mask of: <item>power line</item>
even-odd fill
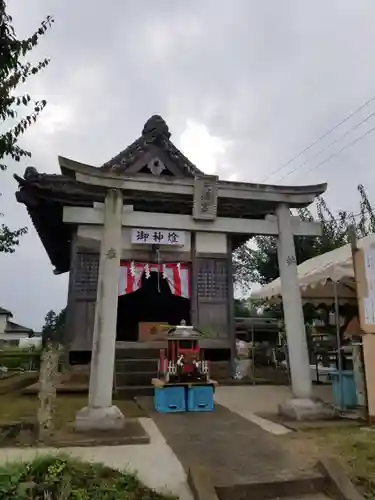
[[[338,151],[334,153],[324,160],[320,162],[316,165],[307,170],[304,174],[305,175],[318,168],[322,165],[326,163],[346,149],[352,146],[364,138],[371,133],[375,131],[375,127],[373,127],[350,143],[349,143],[343,147]]]
[[[375,116],[375,112],[373,112],[362,120],[361,122],[350,128],[350,129],[335,140],[320,150],[314,155],[312,157],[308,158],[301,164],[300,164],[289,172],[277,180],[280,181],[284,179],[298,170],[304,166],[312,160],[318,157],[322,153],[328,149],[348,135],[354,130],[355,130],[364,123],[366,122],[374,116]]]
[[[308,146],[288,161],[279,167],[274,171],[263,179],[261,182],[264,182],[294,161],[311,148],[347,121],[353,116],[366,107],[375,100],[375,96],[371,98],[354,111],[348,115],[342,120],[333,127],[328,130],[321,136],[308,145]]]
[[[358,217],[362,216],[363,214],[362,212],[354,213],[355,214],[348,212],[348,215],[354,218],[355,219]],[[339,222],[343,219],[341,217],[337,217],[337,218],[330,219],[325,222]],[[371,209],[373,210],[366,212],[369,213],[374,214],[375,210],[375,209]],[[316,222],[316,219],[313,220]]]
[[[362,212],[361,212],[353,214],[351,213],[347,214],[349,215],[355,219],[358,217],[363,215]],[[342,220],[340,217],[326,221],[328,222],[332,221],[338,222]],[[372,210],[368,212],[373,213],[375,212],[375,209]]]

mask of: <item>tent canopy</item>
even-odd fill
[[[334,283],[336,283],[340,303],[351,303],[356,302],[357,298],[351,250],[351,245],[348,244],[341,247],[308,260],[299,265],[297,269],[299,284],[303,301],[316,304],[325,303],[332,303],[334,300]],[[251,298],[277,301],[281,301],[281,280],[278,278],[252,293]],[[370,246],[375,246],[375,234],[371,234],[359,240],[357,244],[358,248],[366,248]]]

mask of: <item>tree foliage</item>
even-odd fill
[[[318,237],[301,236],[295,238],[296,258],[298,264],[348,243],[348,229],[352,224],[359,239],[375,231],[375,215],[363,185],[359,185],[358,190],[360,194],[360,206],[357,214],[347,211],[339,211],[337,215],[331,212],[323,198],[318,198],[316,204],[317,218],[322,224],[322,236]],[[245,290],[250,288],[252,283],[265,284],[279,277],[277,254],[276,237],[257,236],[239,248],[233,255],[236,282]],[[296,212],[303,221],[311,221],[315,219],[309,209],[301,209]]]
[[[49,15],[41,24],[35,33],[26,39],[18,39],[12,24],[13,20],[11,16],[7,14],[5,0],[0,0],[0,89],[0,118],[2,123],[11,121],[10,128],[0,135],[0,160],[9,157],[16,161],[20,161],[21,157],[31,157],[31,153],[17,145],[18,140],[31,124],[36,122],[38,116],[46,104],[46,100],[34,101],[28,93],[17,95],[16,88],[21,84],[25,83],[30,76],[37,74],[49,64],[49,59],[45,58],[40,62],[33,64],[24,60],[28,53],[35,47],[51,25],[54,20]],[[21,117],[18,109],[23,111],[27,114]],[[0,164],[0,169],[5,170],[6,164]]]
[[[62,343],[65,326],[66,316],[66,307],[58,313],[52,310],[48,311],[45,317],[45,322],[42,329],[43,348],[47,342]]]
[[[234,313],[235,317],[240,317],[245,318],[257,316],[257,312],[255,308],[251,307],[251,305],[248,300],[240,299],[234,299]]]
[[[7,166],[5,162],[7,158],[18,162],[24,157],[31,157],[31,152],[19,146],[18,141],[20,137],[37,118],[46,105],[46,100],[35,101],[28,93],[17,93],[17,89],[31,76],[36,75],[49,64],[49,59],[46,58],[34,64],[26,60],[28,55],[36,46],[53,22],[53,18],[49,15],[42,22],[36,32],[29,37],[24,39],[18,38],[13,26],[13,19],[6,11],[6,4],[4,0],[0,0],[0,123],[2,131],[0,135],[0,170],[6,170]],[[10,253],[14,252],[14,247],[19,244],[19,238],[28,231],[24,228],[13,231],[3,224],[0,228],[0,252]]]
[[[19,238],[23,235],[27,233],[27,228],[25,227],[15,230],[11,230],[6,224],[0,224],[0,252],[7,253],[15,253],[15,247],[19,245]]]

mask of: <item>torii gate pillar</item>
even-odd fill
[[[116,329],[118,290],[118,275],[120,263],[123,204],[123,198],[121,190],[109,189],[105,199],[103,232],[101,244],[98,282],[91,365],[88,406],[80,410],[76,416],[75,426],[77,430],[85,431],[95,429],[121,429],[125,422],[124,416],[118,408],[112,404],[113,378],[113,370],[115,359]]]
[[[301,295],[298,280],[297,267],[293,231],[289,206],[285,204],[280,204],[276,211],[279,229],[278,238],[278,258],[280,275],[282,287],[282,294],[285,326],[286,330],[293,398],[279,408],[280,413],[291,418],[299,420],[327,418],[333,416],[332,410],[325,405],[312,399],[312,383],[308,350],[303,313]]]

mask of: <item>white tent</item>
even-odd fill
[[[334,301],[334,287],[333,282],[337,283],[338,298],[340,303],[356,302],[356,289],[354,277],[354,271],[352,261],[351,246],[348,244],[334,250],[306,261],[298,266],[298,278],[303,301],[317,304],[324,303],[330,303]],[[281,280],[279,278],[255,291],[251,294],[251,298],[258,299],[266,299],[276,301],[281,300]],[[357,241],[358,248],[366,248],[370,246],[375,246],[375,234],[371,234]]]

